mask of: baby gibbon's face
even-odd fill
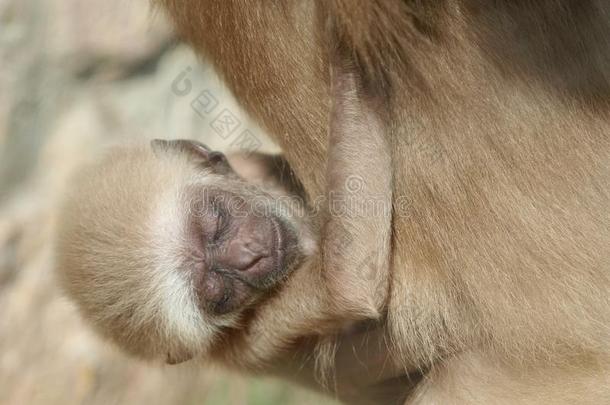
[[[77,175],[60,213],[57,243],[57,268],[62,285],[94,328],[130,353],[140,357],[178,363],[207,350],[219,335],[219,329],[239,326],[239,313],[258,302],[303,261],[311,243],[300,200],[250,184],[235,174],[222,154],[210,151],[202,144],[192,141],[157,141],[151,144],[116,148],[100,160]]]

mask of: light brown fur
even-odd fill
[[[333,103],[330,68],[335,45],[353,62],[364,101],[382,99],[383,133],[391,154],[392,173],[380,173],[391,179],[394,208],[390,261],[391,276],[386,320],[381,323],[391,342],[389,350],[407,374],[421,372],[425,376],[414,392],[413,402],[432,403],[448,397],[456,403],[558,403],[565,396],[583,404],[610,397],[607,378],[610,353],[610,265],[607,250],[610,245],[609,190],[610,123],[609,22],[610,9],[604,1],[503,1],[490,3],[476,0],[418,1],[285,1],[272,4],[261,1],[228,0],[223,2],[160,0],[175,22],[179,33],[212,61],[244,107],[276,138],[311,200],[327,191],[328,130]],[[254,346],[234,344],[234,353],[254,351],[261,360],[299,343],[298,334],[324,329],[320,323],[298,324],[298,320],[315,319],[316,307],[305,306],[317,294],[320,278],[315,272],[298,271],[276,299],[261,308],[252,322],[268,322]],[[294,354],[289,351],[283,358],[289,363]],[[404,383],[406,397],[412,387]],[[361,382],[364,393],[372,388]]]
[[[330,107],[328,39],[324,22],[334,21],[340,42],[355,59],[366,89],[381,92],[389,104],[391,118],[386,136],[393,152],[393,198],[408,197],[409,214],[394,217],[392,247],[392,279],[387,326],[395,351],[405,363],[428,367],[469,349],[495,355],[516,367],[546,367],[591,356],[607,363],[610,319],[608,247],[610,243],[608,158],[610,151],[609,7],[602,1],[485,2],[473,0],[432,2],[396,1],[282,2],[271,8],[263,2],[230,1],[221,3],[168,0],[161,1],[174,19],[179,33],[214,63],[245,108],[273,134],[311,196],[320,195],[324,184],[323,171],[310,173],[310,167],[322,167],[326,158],[327,133],[323,124]],[[584,399],[587,390],[578,388]]]
[[[192,153],[184,141],[173,146],[129,145],[112,148],[101,157],[82,169],[74,179],[60,213],[56,251],[56,265],[62,286],[77,304],[83,315],[97,331],[131,354],[145,359],[160,359],[174,363],[198,357],[248,369],[260,369],[282,351],[284,341],[287,345],[307,335],[339,332],[348,321],[377,317],[387,295],[388,288],[372,289],[336,265],[332,272],[320,272],[321,267],[314,240],[314,212],[304,206],[301,186],[294,181],[286,164],[281,158],[262,155],[232,158],[245,181],[231,172],[218,171],[202,157]],[[192,234],[187,225],[202,217],[196,209],[199,193],[194,200],[189,191],[195,188],[205,190],[223,189],[248,202],[262,203],[269,212],[277,212],[296,234],[300,254],[306,259],[280,289],[270,286],[263,296],[226,314],[216,315],[208,313],[200,305],[194,290],[200,287],[191,274],[210,271],[210,265],[193,252]],[[387,249],[387,212],[382,211],[373,223],[360,226],[361,236],[348,240],[356,245],[378,233],[378,256],[384,261],[383,249]],[[355,210],[344,215],[327,215],[324,219],[326,225],[335,229],[347,221],[353,222],[361,214]],[[369,174],[363,173],[363,187],[355,197],[359,201],[375,196],[376,184]],[[293,295],[293,290],[315,278],[318,285],[315,294]],[[387,266],[375,268],[374,280],[388,280]],[[333,191],[342,191],[340,165],[332,172],[338,179]],[[349,135],[341,143],[348,152],[353,145]],[[347,154],[338,149],[335,159],[338,165]],[[193,236],[197,239],[209,239],[200,229]],[[344,288],[351,283],[355,288]]]

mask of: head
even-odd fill
[[[171,363],[185,360],[206,351],[220,335],[222,329],[239,327],[241,314],[273,292],[281,283],[311,252],[313,244],[299,199],[248,182],[236,174],[223,154],[211,151],[203,144],[187,140],[167,141],[156,140],[149,144],[124,146],[113,149],[95,163],[83,169],[75,178],[59,216],[56,256],[59,279],[63,287],[95,329],[131,354],[148,359],[161,359]]]

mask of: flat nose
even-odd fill
[[[269,247],[252,237],[238,237],[231,241],[227,249],[225,259],[226,263],[236,270],[245,271],[253,267],[260,259],[271,256]]]

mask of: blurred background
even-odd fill
[[[250,379],[228,374],[220,369],[197,369],[191,365],[165,367],[142,364],[124,357],[108,344],[100,341],[84,326],[70,303],[62,297],[53,279],[52,244],[54,210],[70,175],[82,163],[110,144],[130,139],[161,138],[198,138],[217,150],[274,151],[274,147],[255,124],[248,119],[219,82],[212,69],[177,42],[163,16],[151,10],[147,0],[0,0],[0,404],[20,405],[123,404],[322,404],[329,403],[313,394],[277,381]]]

